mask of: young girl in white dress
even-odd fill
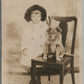
[[[28,8],[28,9],[25,14],[25,20],[28,21],[28,26],[27,27],[23,29],[22,42],[22,55],[21,62],[21,66],[27,70],[31,70],[27,67],[31,67],[31,59],[36,57],[41,54],[42,54],[42,51],[45,40],[45,33],[48,27],[48,26],[45,20],[46,20],[46,16],[47,16],[46,10],[42,7],[38,5],[33,5],[32,7]]]

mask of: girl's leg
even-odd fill
[[[20,64],[20,67],[24,69],[29,72],[30,72],[30,68],[31,67]]]
[[[16,67],[21,68],[29,72],[30,72],[30,68],[32,67],[24,65],[20,63],[15,66]]]

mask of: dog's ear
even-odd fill
[[[62,29],[60,27],[56,27],[56,31],[62,33]]]
[[[52,29],[50,26],[46,31],[48,33],[50,33]]]

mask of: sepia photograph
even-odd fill
[[[2,84],[82,84],[83,76],[83,45],[82,40],[83,42],[82,35],[82,24],[83,26],[82,17],[82,0],[1,0],[1,25],[2,43],[1,47],[2,45],[1,51],[2,49],[1,61],[2,59],[1,66],[1,78]]]

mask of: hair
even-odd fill
[[[26,21],[29,21],[27,22],[31,21],[31,17],[32,11],[38,10],[42,13],[41,20],[42,21],[46,20],[47,14],[46,10],[42,7],[38,5],[34,5],[29,8],[27,10],[24,17]]]

